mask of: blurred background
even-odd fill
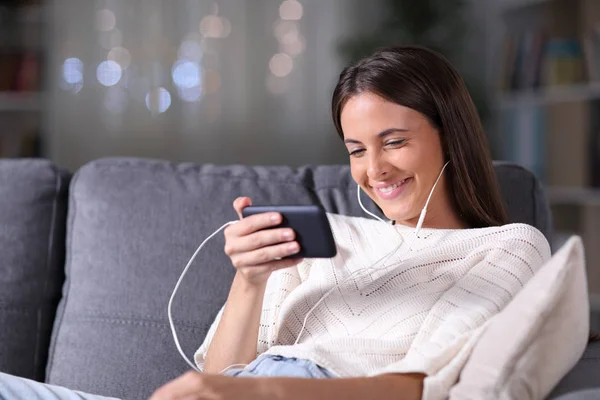
[[[555,249],[572,233],[584,237],[593,308],[600,309],[600,55],[600,0],[96,0],[0,0],[0,157],[45,157],[73,171],[92,159],[108,156],[135,156],[220,164],[346,164],[347,155],[334,129],[330,114],[331,93],[342,67],[381,46],[395,44],[422,44],[440,51],[452,61],[464,77],[482,117],[494,159],[514,161],[532,170],[544,184],[550,198],[556,231]]]

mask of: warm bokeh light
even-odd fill
[[[295,40],[290,42],[280,43],[280,48],[281,52],[285,53],[293,57],[300,55],[305,49],[305,40],[303,36],[299,34]]]
[[[278,53],[272,57],[269,63],[269,68],[271,72],[274,76],[281,77],[287,76],[292,71],[293,67],[293,62],[292,58],[288,55],[284,53]]]
[[[228,37],[231,31],[231,25],[229,20],[225,18],[215,15],[207,15],[201,20],[200,25],[200,32],[204,37],[209,38],[223,38]]]
[[[278,20],[274,25],[274,34],[277,39],[280,43],[285,44],[293,43],[297,41],[299,36],[299,31],[296,23],[289,21]]]
[[[96,17],[95,21],[97,30],[101,31],[106,32],[110,31],[115,28],[116,23],[116,19],[115,15],[111,10],[107,9],[101,9],[96,13]]]
[[[108,52],[107,60],[113,61],[119,64],[123,70],[129,67],[131,61],[131,57],[130,52],[126,49],[122,47],[114,47]]]
[[[303,7],[298,1],[294,0],[286,0],[280,5],[279,12],[280,18],[283,20],[300,20],[303,15]]]

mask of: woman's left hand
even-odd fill
[[[193,371],[190,371],[164,385],[155,391],[149,400],[230,400],[239,399],[241,398],[249,400],[256,399],[265,399],[265,393],[262,393],[262,378],[248,378],[244,379],[214,374],[204,374]]]

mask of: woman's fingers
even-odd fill
[[[239,197],[234,200],[233,205],[233,206],[235,210],[238,215],[239,219],[242,219],[242,212],[243,208],[247,207],[252,205],[252,200],[248,197]]]
[[[255,250],[247,252],[239,253],[230,256],[233,265],[237,268],[257,266],[262,266],[276,260],[279,261],[281,258],[295,254],[300,250],[300,245],[295,241],[259,248]]]
[[[273,229],[267,229],[258,231],[245,236],[236,237],[235,240],[227,240],[225,246],[225,253],[230,256],[239,253],[253,251],[268,246],[292,241],[295,237],[294,231],[290,228],[275,228]]]
[[[274,227],[280,224],[282,220],[282,217],[280,213],[272,212],[266,212],[268,213],[263,213],[252,215],[242,219],[237,223],[227,227],[224,232],[226,238],[232,237],[238,237],[248,235],[260,230]]]

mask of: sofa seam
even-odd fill
[[[54,234],[56,221],[58,199],[60,194],[61,180],[60,171],[52,165],[50,167],[55,176],[55,183],[53,200],[48,239],[47,246],[47,250],[45,270],[45,277],[44,281],[43,298],[44,302],[47,298],[50,275],[51,261],[53,254],[53,245],[55,238]],[[37,323],[36,346],[34,353],[34,362],[36,373],[38,368],[41,335],[42,313],[42,307],[39,307],[37,311]]]
[[[74,224],[76,204],[72,188],[79,178],[79,174],[76,173],[71,179],[69,187],[68,201],[69,209],[74,211],[68,213],[66,224],[66,233],[65,237],[66,241],[65,262],[64,269],[65,277],[65,281],[63,285],[62,292],[62,311],[60,317],[58,313],[60,305],[57,307],[57,311],[54,323],[56,327],[56,331],[53,336],[53,343],[51,343],[51,349],[52,353],[49,352],[45,379],[46,383],[53,369],[53,368],[57,343],[61,328],[64,321],[67,305],[69,300],[70,288],[71,285],[70,272],[72,257],[72,249],[71,242],[73,231],[70,225]]]

